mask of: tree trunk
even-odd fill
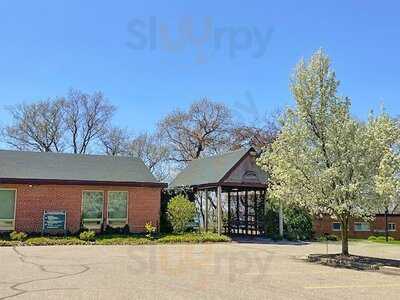
[[[385,237],[387,243],[388,241],[388,209],[386,209],[385,212]]]
[[[348,256],[349,255],[348,246],[348,217],[345,217],[341,222],[341,229],[342,247],[342,255]]]

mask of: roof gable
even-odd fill
[[[242,149],[211,157],[198,159],[191,161],[188,166],[177,175],[170,185],[171,188],[183,186],[196,186],[210,184],[214,184],[225,181],[230,178],[237,168],[245,158],[249,156],[250,149]]]
[[[250,184],[265,185],[267,178],[265,172],[261,168],[257,166],[255,158],[250,155],[248,155],[238,163],[224,179],[223,183],[234,184]]]

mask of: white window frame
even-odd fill
[[[389,224],[388,222],[388,231],[393,232],[395,232],[397,229],[396,223],[394,223],[390,222]],[[391,229],[390,230],[390,225],[395,225],[393,227],[395,228]]]
[[[366,222],[355,222],[354,225],[354,231],[357,232],[370,232],[371,230],[370,224]],[[357,225],[359,224],[363,225],[364,224],[368,225],[368,230],[363,229],[359,230],[361,229],[357,229]]]
[[[104,217],[104,206],[105,194],[104,190],[83,190],[82,193],[81,208],[81,212],[82,224],[83,228],[91,230],[97,230],[101,229],[103,223]],[[83,212],[84,206],[83,208],[84,198],[84,193],[88,193],[89,192],[102,193],[103,195],[103,202],[101,219],[96,218],[84,219],[83,216]],[[88,224],[85,225],[85,220]]]
[[[126,225],[128,224],[129,214],[129,192],[124,190],[113,190],[107,192],[107,225],[114,228],[127,226]],[[127,197],[126,208],[126,218],[110,218],[109,215],[109,210],[110,194],[114,192],[117,193],[126,193]],[[116,222],[117,224],[112,225],[112,222]]]
[[[15,191],[14,206],[14,218],[12,219],[0,219],[0,231],[14,231],[15,229],[16,210],[17,204],[17,189],[15,188],[0,188],[0,190],[11,191]],[[11,220],[11,226],[2,226],[2,222],[10,222]]]
[[[339,222],[332,222],[331,226],[332,230],[333,231],[340,232],[341,231],[341,223]],[[336,229],[334,228],[334,224],[339,224],[340,229],[339,227],[339,229]]]

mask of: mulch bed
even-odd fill
[[[383,267],[388,267],[399,268],[400,272],[400,261],[392,259],[386,259],[371,257],[352,255],[346,256],[339,254],[312,254],[308,256],[308,261],[336,267],[340,267],[361,270],[378,270]]]

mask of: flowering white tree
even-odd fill
[[[380,148],[381,158],[377,174],[375,176],[375,183],[377,195],[379,196],[381,209],[385,210],[385,229],[386,241],[388,241],[388,213],[396,210],[400,204],[400,163],[399,146],[397,142],[400,137],[400,135],[396,125],[388,116],[384,115],[380,120],[381,124],[385,124],[381,128],[386,130],[390,130],[392,131],[383,134],[378,132],[377,138],[380,142]]]
[[[397,125],[385,115],[369,119],[366,123],[359,122],[350,116],[350,100],[337,96],[338,81],[330,66],[330,59],[320,50],[313,55],[308,63],[301,61],[295,70],[291,84],[291,89],[296,102],[296,108],[288,109],[283,116],[281,133],[271,146],[261,156],[257,162],[270,174],[270,194],[288,205],[296,205],[306,208],[315,215],[327,214],[337,219],[341,224],[342,246],[342,255],[348,255],[348,227],[350,218],[369,220],[381,205],[380,198],[377,197],[375,184],[383,156],[381,147],[396,142]]]

